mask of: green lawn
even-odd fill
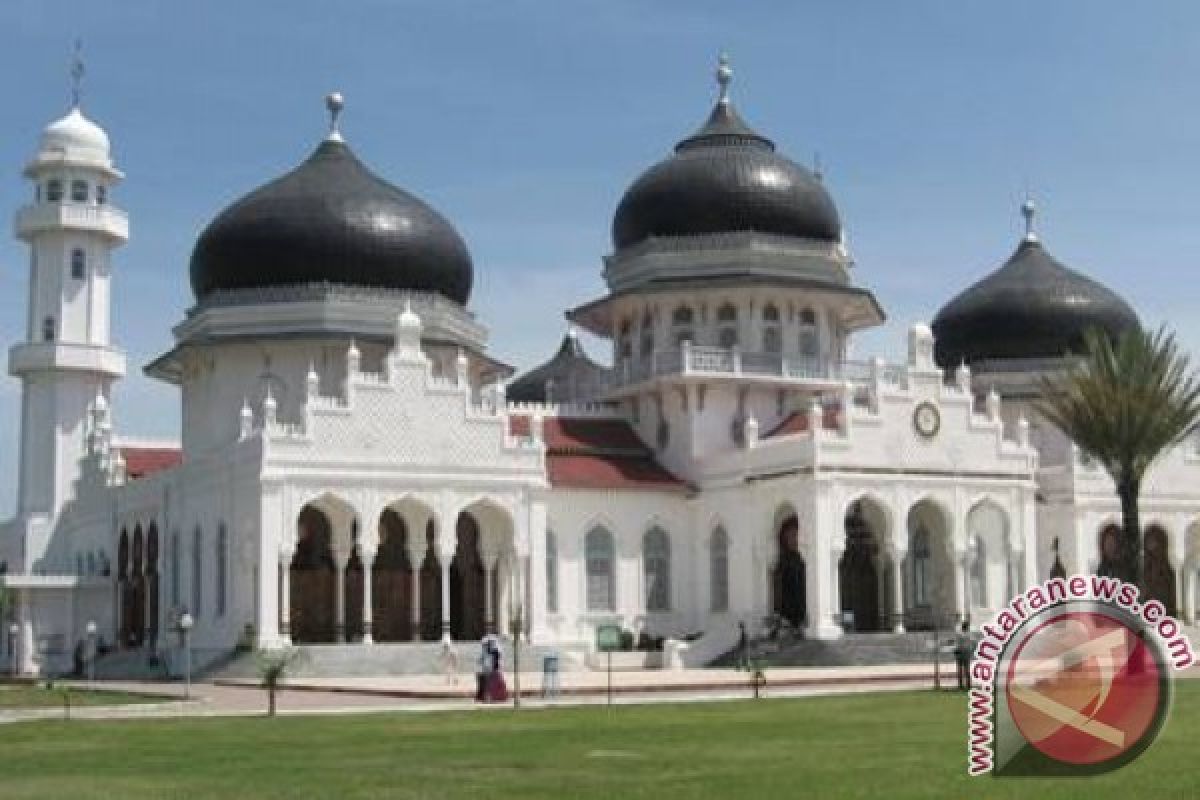
[[[65,705],[61,689],[48,690],[42,685],[14,685],[0,685],[0,710],[57,707]],[[136,703],[163,702],[163,698],[110,691],[88,691],[72,690],[70,694],[71,706],[104,706]]]
[[[394,798],[474,797],[635,798],[899,797],[1078,798],[1174,798],[1200,795],[1200,761],[1195,757],[1200,730],[1200,680],[1182,682],[1174,712],[1161,739],[1140,760],[1118,772],[1092,779],[968,779],[965,775],[965,696],[932,692],[704,704],[510,711],[117,722],[39,722],[0,727],[0,796],[6,798],[245,798],[249,797]]]

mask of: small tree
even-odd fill
[[[1042,379],[1042,396],[1037,405],[1038,411],[1067,435],[1086,454],[1101,464],[1114,481],[1122,512],[1122,545],[1117,567],[1118,577],[1141,586],[1142,568],[1139,499],[1143,477],[1156,458],[1192,433],[1200,420],[1200,390],[1186,354],[1181,351],[1173,335],[1162,328],[1153,334],[1139,329],[1125,331],[1116,341],[1095,328],[1085,334],[1085,356],[1062,376]]]
[[[277,692],[288,670],[295,664],[299,657],[299,651],[288,648],[276,650],[260,650],[257,654],[257,663],[261,686],[268,692],[268,716],[275,717],[277,708]]]

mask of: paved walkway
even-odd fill
[[[388,712],[421,712],[477,709],[483,711],[511,707],[506,705],[477,705],[472,700],[472,676],[461,676],[457,685],[447,683],[445,676],[382,676],[376,677],[300,678],[278,693],[278,713],[285,715]],[[266,694],[260,687],[243,684],[196,684],[191,687],[191,699],[184,699],[184,686],[177,683],[97,681],[95,688],[164,697],[162,702],[102,707],[75,707],[71,713],[73,719],[126,719],[188,717],[258,716],[266,713]],[[797,697],[920,689],[933,687],[932,667],[927,665],[820,668],[783,668],[768,670],[764,697]],[[700,669],[613,672],[613,704],[719,701],[752,697],[748,674],[737,670]],[[562,693],[556,698],[542,699],[540,673],[522,673],[522,705],[531,708],[608,703],[607,676],[605,672],[575,672],[562,674]],[[62,708],[0,710],[0,724],[35,719],[62,719]],[[942,665],[942,685],[948,689],[954,685],[953,665]],[[1185,678],[1200,678],[1200,667],[1179,674]],[[77,688],[89,688],[87,683],[79,682]]]

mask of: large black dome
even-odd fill
[[[1085,330],[1096,327],[1114,338],[1139,325],[1135,311],[1110,289],[1056,261],[1033,235],[1029,235],[1004,265],[957,296],[943,307],[933,321],[936,362],[944,368],[990,360],[1053,358],[1082,353]]]
[[[219,289],[237,289],[325,282],[342,285],[432,291],[466,305],[474,278],[471,259],[463,240],[445,218],[417,198],[374,175],[337,136],[323,141],[308,159],[292,171],[243,197],[218,215],[199,237],[191,259],[191,284],[198,299]]]
[[[774,144],[747,126],[723,94],[703,128],[677,145],[672,156],[648,169],[632,184],[619,203],[613,222],[613,242],[618,251],[649,238],[747,231],[837,241],[841,232],[840,217],[828,192],[814,173],[775,152]]]

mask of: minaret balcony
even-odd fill
[[[99,233],[116,242],[123,242],[128,239],[129,231],[128,214],[114,207],[85,204],[57,203],[44,203],[24,206],[16,213],[15,232],[20,239],[27,241],[45,231],[74,230]]]
[[[106,346],[56,341],[52,342],[19,343],[9,349],[9,374],[16,376],[31,372],[60,371],[76,371],[104,375],[114,378],[124,376],[126,369],[126,357],[121,350]]]
[[[612,373],[610,396],[635,393],[642,384],[665,380],[689,382],[707,382],[727,380],[798,388],[835,389],[848,383],[865,384],[871,379],[872,365],[868,363],[776,353],[742,351],[737,348],[728,348],[686,345],[682,348],[657,351],[641,359],[628,359],[619,363]]]

